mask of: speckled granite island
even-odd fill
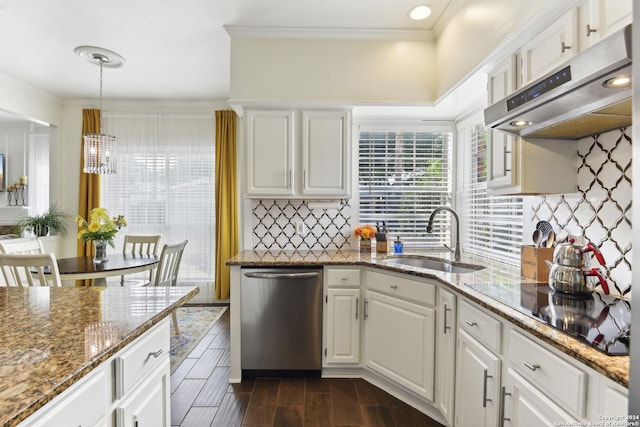
[[[45,287],[17,288],[0,287],[0,419],[0,426],[15,426],[88,375],[115,354],[121,351],[160,322],[167,322],[166,318],[174,308],[179,307],[199,292],[198,287],[150,287],[132,288],[128,287],[50,288]],[[109,420],[105,425],[112,425]]]
[[[582,375],[576,382],[581,387],[593,387],[597,391],[601,385],[609,384],[624,396],[628,387],[629,373],[629,355],[608,355],[550,326],[544,322],[515,308],[527,304],[543,304],[541,300],[536,301],[536,287],[549,285],[520,276],[519,268],[487,259],[464,254],[460,264],[471,264],[485,266],[482,270],[461,274],[448,273],[407,266],[388,265],[384,260],[387,254],[363,253],[356,251],[244,251],[226,262],[232,267],[232,284],[231,303],[233,317],[234,299],[233,282],[240,283],[240,267],[285,267],[324,266],[325,276],[328,268],[347,269],[351,266],[361,271],[363,293],[374,276],[395,280],[394,277],[416,278],[417,282],[434,283],[436,289],[448,290],[458,296],[458,317],[462,305],[470,307],[474,305],[489,314],[503,324],[501,335],[515,338],[503,338],[503,344],[498,344],[498,351],[508,355],[518,351],[517,336],[532,337],[551,347],[563,356],[586,366],[597,373],[593,378],[589,375],[589,381]],[[582,401],[575,404],[573,419],[584,419],[591,415],[585,407],[596,404],[604,395],[595,396],[596,392],[590,391],[590,395]],[[242,375],[234,367],[234,345],[236,354],[235,360],[239,363],[239,340],[233,337],[234,320],[232,316],[232,379]],[[436,257],[451,260],[451,254],[440,252],[414,252],[415,255]],[[460,336],[466,327],[474,322],[464,322],[460,319]],[[625,406],[626,397],[622,398],[616,402],[616,409]],[[394,283],[385,293],[392,297],[397,287]],[[366,360],[357,365],[367,367],[368,355]],[[553,387],[550,381],[540,387]],[[326,362],[323,366],[323,375],[326,368]],[[503,375],[508,373],[505,367]],[[548,390],[553,396],[554,390]],[[325,293],[327,284],[325,277]],[[621,386],[626,389],[616,389]]]

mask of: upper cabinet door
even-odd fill
[[[306,196],[333,196],[337,198],[348,197],[350,193],[350,164],[350,113],[346,111],[302,111],[302,194]]]
[[[247,183],[246,194],[250,196],[290,196],[294,194],[295,188],[293,175],[294,171],[294,111],[285,111],[266,110],[262,111],[246,111],[247,139]]]
[[[579,29],[580,49],[582,51],[590,47],[614,32],[621,29],[632,22],[632,14],[633,0],[586,0],[578,7],[579,13],[579,21],[580,25]]]
[[[578,11],[574,8],[552,24],[522,47],[521,52],[522,69],[521,76],[521,86],[526,84],[552,70],[578,53],[577,21]]]
[[[517,174],[515,169],[518,163],[516,138],[512,136],[500,131],[489,130],[487,134],[488,138],[487,171],[487,184],[488,188],[496,188],[509,187],[517,185]],[[492,104],[506,97],[515,91],[516,87],[516,60],[515,55],[510,57],[488,73],[488,103]]]

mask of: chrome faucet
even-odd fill
[[[454,252],[455,261],[460,261],[461,257],[460,233],[459,226],[459,218],[456,212],[451,208],[447,206],[440,206],[434,210],[431,214],[429,218],[428,223],[426,230],[430,234],[433,230],[433,222],[436,215],[441,211],[445,210],[451,212],[455,219],[456,225],[456,236],[455,245],[453,250],[446,245],[444,246],[452,252]]]

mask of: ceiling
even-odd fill
[[[104,68],[104,99],[189,100],[220,100],[229,98],[230,38],[224,26],[315,28],[320,29],[410,30],[428,33],[444,24],[440,18],[460,0],[188,0],[177,1],[157,0],[113,0],[109,1],[87,0],[0,0],[0,75],[19,80],[64,100],[71,99],[97,98],[99,86],[99,67],[82,59],[74,53],[74,48],[83,45],[96,46],[114,51],[123,56],[126,62],[122,68]],[[407,14],[412,7],[423,3],[433,6],[434,12],[426,21],[411,21]]]

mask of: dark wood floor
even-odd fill
[[[284,378],[245,378],[241,384],[228,384],[230,370],[229,343],[229,309],[171,376],[171,426],[190,427],[274,426],[281,427],[379,426],[384,427],[434,427],[440,424],[376,387],[360,379]]]

